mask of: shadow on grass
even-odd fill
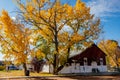
[[[120,80],[119,78],[113,77],[112,78],[108,76],[107,77],[103,76],[102,77],[100,76],[73,76],[69,77],[66,77],[74,80]]]
[[[3,78],[5,79],[0,79],[1,80],[65,80],[63,79],[68,80],[120,80],[120,76],[56,76],[58,77],[54,76],[52,77],[36,77],[32,78],[34,77],[24,78],[5,78],[7,79]]]
[[[120,80],[120,73],[119,72],[115,73],[117,72],[113,73],[105,72],[103,73],[88,73],[74,74],[65,74],[64,77],[69,78],[75,80],[73,79],[78,80]]]
[[[115,74],[111,73],[113,74],[109,73],[103,73],[105,74],[101,73],[97,74],[98,73],[92,73],[94,74],[90,73],[88,74],[68,74],[53,76],[30,76],[24,77],[26,76],[21,77],[17,77],[5,78],[0,78],[0,80],[120,80],[120,74],[118,73],[113,73]]]
[[[0,78],[0,80],[56,80],[58,79],[53,79],[49,77],[12,77],[10,78]]]
[[[58,77],[54,76],[52,77],[38,77],[30,78],[32,77],[26,78],[14,78],[4,79],[0,79],[1,80],[65,80],[63,79],[68,80],[120,80],[120,77],[118,76],[56,76]]]

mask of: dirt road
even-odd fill
[[[51,76],[41,77],[37,76],[39,77],[33,77],[29,76],[31,77],[14,77],[4,78],[0,78],[0,80],[120,80],[120,76]]]

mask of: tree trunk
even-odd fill
[[[54,58],[53,69],[53,74],[57,75],[58,73],[57,68],[58,70],[58,55],[56,54],[54,54]]]
[[[23,63],[24,73],[25,76],[29,76],[29,72],[28,72],[26,63]]]
[[[68,60],[70,55],[70,51],[71,47],[69,45],[68,49],[67,54],[68,52],[67,58],[67,62]]]
[[[58,40],[57,31],[56,29],[54,37],[55,41],[55,45],[56,51],[57,53],[54,54],[54,58],[53,69],[53,74],[57,74],[56,75],[58,74],[57,70],[59,62],[58,59]]]

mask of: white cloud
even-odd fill
[[[91,12],[93,15],[94,13],[96,17],[103,17],[101,18],[108,17],[112,17],[116,15],[116,14],[114,14],[119,12],[119,16],[120,16],[120,0],[90,0],[87,4],[90,8],[91,6]],[[118,14],[117,14],[117,15],[118,15]]]
[[[14,22],[16,19],[16,17],[11,17]]]

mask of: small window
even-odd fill
[[[83,59],[87,61],[87,58],[86,57]]]
[[[103,61],[103,58],[100,58],[100,61]]]
[[[103,58],[100,58],[100,65],[103,65]]]

